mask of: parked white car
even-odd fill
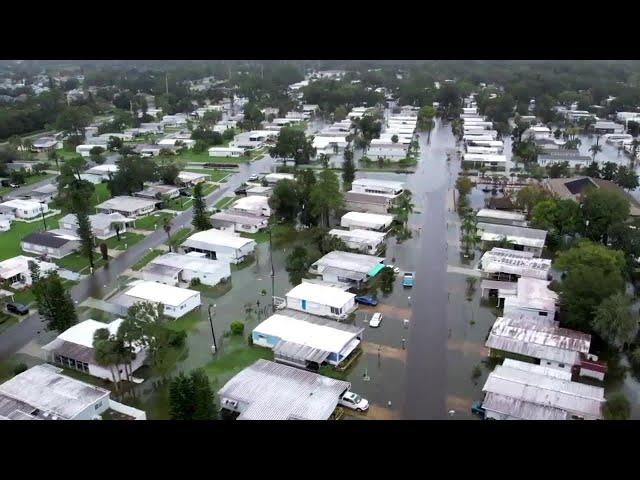
[[[383,316],[382,318],[382,313],[378,312],[375,312],[369,322],[369,326],[372,327],[376,328],[380,326]]]
[[[361,397],[361,396],[350,391],[346,391],[340,399],[338,403],[343,406],[360,412],[364,412],[368,410],[369,406],[369,401]]]

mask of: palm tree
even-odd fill
[[[637,160],[638,154],[638,146],[640,146],[640,140],[636,139],[634,139],[631,143],[632,148],[631,152],[632,160],[632,164]]]
[[[592,154],[593,161],[595,161],[595,156],[596,158],[597,153],[602,152],[602,147],[596,143],[589,148],[589,150]]]
[[[94,356],[97,364],[102,366],[109,367],[116,392],[119,390],[119,372],[118,373],[116,353],[114,352],[113,343],[110,337],[110,333],[107,328],[97,329],[94,335],[93,340]],[[117,371],[118,375],[116,376]]]

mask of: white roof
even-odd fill
[[[83,346],[89,348],[93,348],[93,338],[96,331],[100,329],[108,329],[111,334],[116,335],[123,320],[121,317],[109,323],[105,323],[89,319],[75,325],[58,335],[57,339]]]
[[[358,334],[332,327],[330,321],[325,324],[314,323],[299,319],[279,314],[274,314],[258,325],[254,330],[254,332],[277,337],[282,340],[330,352],[341,352]]]
[[[245,151],[241,148],[237,147],[231,147],[213,146],[208,149],[209,154],[210,153],[212,152],[216,152],[241,153]]]
[[[25,273],[29,271],[29,262],[31,261],[37,264],[40,268],[41,273],[52,271],[58,268],[56,264],[42,261],[32,257],[28,257],[23,255],[20,255],[0,262],[0,278],[4,279],[8,279],[20,274]]]
[[[604,400],[604,389],[555,377],[527,367],[523,369],[519,368],[523,362],[512,361],[507,364],[499,365],[489,376],[483,388],[484,392],[500,395],[502,399],[508,402],[501,402],[506,409],[505,413],[517,418],[528,419],[540,419],[540,408],[531,409],[529,404],[546,409],[555,409],[573,414],[582,415],[588,418],[601,418],[601,407]],[[520,415],[513,414],[518,411]],[[536,412],[535,416],[530,413]]]
[[[520,213],[501,210],[482,208],[477,212],[476,217],[485,218],[492,218],[496,219],[516,221],[521,222],[525,222],[526,218],[524,214]]]
[[[13,199],[1,203],[0,205],[5,206],[11,208],[29,210],[39,210],[43,204],[37,201],[18,199]]]
[[[482,232],[481,237],[482,241],[498,241],[505,240],[514,244],[540,248],[544,247],[547,232],[544,230],[515,226],[494,224],[480,222],[477,225],[478,230]]]
[[[404,183],[395,181],[385,180],[381,180],[369,178],[359,178],[352,181],[352,186],[357,185],[365,187],[382,187],[391,189],[395,190],[399,190],[404,189]]]
[[[233,205],[234,208],[242,210],[252,210],[265,208],[269,208],[268,201],[269,201],[268,197],[256,195],[242,197],[236,201]]]
[[[385,233],[362,229],[345,230],[339,229],[331,229],[328,233],[330,235],[337,236],[352,242],[373,243],[379,243],[383,241],[386,235]]]
[[[134,212],[138,210],[150,207],[156,205],[157,201],[138,197],[124,196],[118,196],[107,200],[96,206],[96,208],[101,209],[121,210],[123,211]]]
[[[558,301],[558,294],[547,287],[551,283],[546,280],[527,277],[519,277],[517,283],[517,291],[515,296],[505,297],[505,308],[512,306],[551,311],[555,309],[556,302]]]
[[[200,292],[194,290],[181,288],[150,281],[141,281],[124,293],[128,296],[142,299],[147,301],[160,303],[171,306],[178,306],[194,296],[199,296]]]
[[[579,363],[580,353],[588,353],[590,348],[591,336],[580,332],[546,324],[542,324],[533,320],[498,317],[491,329],[486,345],[489,348],[515,353],[538,359],[550,360],[568,365],[575,365]]]
[[[319,259],[313,264],[321,274],[326,268],[336,268],[342,270],[362,273],[367,274],[374,268],[375,268],[384,261],[384,258],[370,255],[340,251],[336,250],[328,253]]]
[[[255,242],[251,239],[245,238],[238,235],[235,235],[229,232],[216,229],[211,229],[198,232],[190,236],[185,243],[186,246],[189,241],[194,241],[212,245],[229,247],[238,249],[250,243]]]
[[[481,154],[465,153],[462,158],[466,161],[497,163],[506,163],[507,160],[505,155],[497,154]]]
[[[315,284],[307,283],[301,283],[286,294],[287,297],[298,299],[338,308],[342,307],[354,298],[354,294],[346,292],[338,288]]]
[[[488,273],[505,273],[546,280],[551,266],[551,259],[533,258],[533,252],[524,252],[500,248],[495,248],[484,253],[481,259],[482,271]]]
[[[344,220],[361,223],[366,223],[372,225],[383,225],[390,224],[393,220],[393,216],[389,215],[376,214],[363,212],[349,212],[342,216],[341,222],[345,221]]]
[[[109,398],[110,394],[108,390],[91,385],[59,373],[61,370],[45,364],[35,366],[17,375],[11,379],[0,385],[0,394],[15,399],[41,411],[41,413],[51,413],[64,419],[70,419],[82,412],[102,398]],[[32,412],[23,412],[29,414]]]
[[[229,263],[218,260],[209,259],[205,257],[187,254],[168,253],[153,259],[150,263],[168,266],[188,270],[204,273],[219,274],[230,274],[230,267]]]
[[[99,174],[97,175],[105,174],[109,172],[113,173],[117,172],[119,168],[118,165],[114,164],[104,164],[100,165],[97,165],[86,171],[85,173],[90,174]]]
[[[186,181],[190,181],[202,178],[204,178],[208,177],[208,174],[200,173],[186,171],[182,171],[178,174],[178,178],[182,181],[184,182]]]
[[[229,399],[237,402],[244,408],[238,420],[327,420],[334,410],[342,393],[350,388],[350,383],[326,377],[301,369],[261,359],[246,368],[229,380],[218,392],[219,399]]]
[[[296,179],[294,175],[289,173],[270,173],[264,176],[264,178],[269,182],[276,182],[280,180],[287,179],[292,180]]]

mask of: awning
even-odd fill
[[[314,362],[318,364],[322,364],[330,354],[330,352],[308,346],[298,344],[294,342],[284,341],[282,340],[277,343],[273,349],[274,355],[275,358],[280,357],[288,358],[300,362]]]
[[[384,268],[386,268],[385,264],[379,263],[371,269],[368,273],[368,274],[370,277],[374,277],[376,275]]]

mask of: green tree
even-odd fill
[[[236,321],[232,321],[230,325],[230,329],[233,335],[242,335],[244,331],[244,325],[242,322],[235,320]]]
[[[621,187],[627,190],[632,190],[636,188],[640,185],[638,177],[634,170],[623,165],[620,165],[613,181]]]
[[[576,202],[570,199],[547,199],[536,204],[532,211],[530,225],[535,228],[546,230],[548,233],[548,240],[551,246],[559,246],[562,237],[566,235],[573,235],[584,232],[584,224],[580,207]]]
[[[71,198],[72,210],[77,219],[77,233],[80,239],[80,253],[88,259],[92,274],[95,267],[94,263],[95,255],[94,249],[95,247],[95,239],[93,233],[91,224],[88,213],[88,200],[84,195],[82,191],[76,191],[71,194]]]
[[[187,376],[182,372],[172,380],[169,386],[170,418],[173,420],[212,420],[217,418],[214,401],[214,393],[207,375],[203,369],[196,369]]]
[[[456,188],[458,191],[460,197],[463,197],[469,194],[473,188],[474,184],[467,176],[459,176],[456,181]]]
[[[392,268],[384,268],[380,271],[379,276],[380,288],[383,293],[388,294],[393,291],[394,282],[395,278],[395,274]]]
[[[355,178],[355,174],[356,170],[355,165],[353,159],[353,154],[349,155],[346,154],[347,151],[351,152],[351,150],[345,150],[344,160],[342,166],[342,174],[343,186],[345,191],[349,191]]]
[[[551,198],[551,193],[540,185],[528,185],[519,190],[516,195],[516,206],[530,214],[535,206],[540,202]]]
[[[602,146],[601,146],[597,144],[593,144],[589,149],[589,150],[592,154],[593,161],[595,161],[595,159],[596,155],[600,152],[602,152]]]
[[[298,199],[298,204],[300,211],[300,222],[304,225],[308,227],[317,225],[318,221],[318,216],[312,213],[310,200],[312,191],[317,182],[316,176],[314,171],[310,169],[302,169],[295,172],[296,182],[296,188]]]
[[[611,162],[605,162],[601,170],[601,175],[603,179],[607,180],[612,181],[616,178],[618,167],[617,163]]]
[[[118,366],[119,357],[118,350],[118,343],[114,336],[111,335],[110,331],[106,328],[102,328],[95,331],[94,333],[92,345],[94,350],[94,357],[98,365],[109,368],[116,393],[119,389],[119,385],[121,378]]]
[[[585,193],[582,206],[583,214],[586,224],[585,231],[585,235],[592,240],[607,242],[607,233],[612,224],[621,222],[627,219],[630,210],[629,203],[625,196],[616,190],[598,189],[591,189]]]
[[[272,194],[269,199],[269,205],[274,211],[277,217],[287,222],[291,222],[296,219],[301,207],[300,200],[298,193],[296,182],[288,179],[284,179],[277,182],[273,188]]]
[[[600,178],[601,174],[599,166],[597,162],[591,162],[584,171],[584,174],[590,177],[595,178]]]
[[[110,136],[107,143],[107,150],[112,151],[118,151],[124,146],[124,142],[121,138],[113,136]]]
[[[627,420],[630,418],[631,410],[631,406],[629,401],[623,392],[615,392],[610,394],[602,408],[602,413],[605,420]]]
[[[193,192],[193,218],[192,223],[196,230],[201,231],[211,229],[212,225],[206,210],[206,205],[202,190],[202,185],[199,183],[195,185]]]
[[[625,346],[633,341],[638,331],[638,318],[637,313],[632,311],[632,299],[620,291],[602,301],[599,306],[596,307],[592,325],[593,330],[603,339],[609,344],[617,348],[625,348]]]
[[[282,158],[285,162],[290,159],[293,159],[296,165],[305,164],[310,163],[310,159],[316,155],[316,150],[312,145],[311,140],[306,138],[305,132],[297,128],[287,127],[283,127],[280,131],[275,145],[270,150],[270,155],[275,158]]]
[[[331,213],[335,213],[344,207],[344,200],[337,175],[333,171],[327,170],[322,170],[318,176],[318,180],[312,191],[310,196],[311,210],[312,214],[320,217],[322,225],[328,228]]]
[[[63,332],[78,322],[77,316],[73,301],[69,293],[65,288],[57,272],[53,272],[46,277],[39,279],[32,287],[39,313],[44,318],[48,330]]]
[[[92,118],[91,111],[86,107],[75,107],[71,106],[63,110],[58,116],[55,123],[57,129],[62,130],[65,134],[79,136],[84,139],[84,130],[90,123]]]
[[[286,270],[289,275],[289,282],[293,285],[297,285],[301,283],[302,279],[307,275],[309,267],[311,266],[312,262],[309,254],[305,248],[297,245],[287,257],[286,262]]]

